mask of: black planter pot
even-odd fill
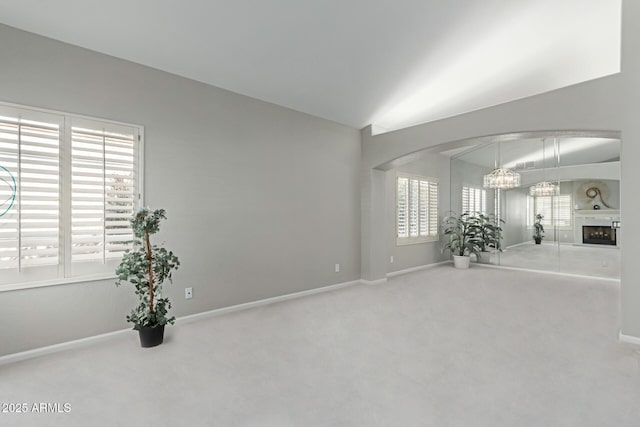
[[[535,242],[535,244],[541,244],[542,239],[541,238],[537,239],[539,238],[534,238]]]
[[[164,331],[164,325],[153,327],[142,327],[139,331],[140,342],[142,348],[152,347],[160,345],[163,341]]]

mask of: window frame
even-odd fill
[[[395,188],[395,216],[394,220],[395,224],[395,236],[396,246],[400,246],[435,242],[439,241],[439,226],[440,222],[439,215],[440,208],[439,204],[440,196],[439,180],[434,177],[429,177],[421,175],[401,172],[397,172],[394,182]],[[400,178],[405,179],[423,181],[428,183],[427,192],[430,192],[430,184],[435,184],[437,190],[436,197],[436,205],[435,209],[437,213],[435,220],[435,230],[436,234],[429,234],[429,221],[427,224],[427,236],[399,237],[399,223],[398,219],[399,213],[399,205],[398,182]],[[408,201],[407,206],[407,214],[409,214],[411,202]],[[428,212],[431,208],[430,203],[426,208]]]
[[[144,152],[145,130],[143,125],[117,121],[56,110],[0,101],[0,108],[25,113],[29,120],[39,117],[49,118],[56,117],[60,125],[59,132],[60,147],[59,156],[59,178],[60,182],[59,191],[59,252],[57,265],[47,266],[57,270],[56,277],[41,279],[37,273],[34,279],[24,278],[29,275],[22,272],[13,275],[19,279],[4,284],[0,283],[0,292],[59,285],[115,279],[115,267],[113,272],[100,271],[94,274],[82,274],[72,275],[70,246],[72,214],[71,209],[71,130],[73,121],[98,123],[115,128],[131,128],[137,130],[138,141],[135,141],[134,152],[136,156],[134,163],[137,170],[135,176],[137,194],[134,194],[134,211],[144,205]]]

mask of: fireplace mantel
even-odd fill
[[[574,216],[599,218],[614,217],[619,219],[620,215],[620,211],[612,209],[600,209],[598,210],[592,209],[590,210],[574,210]]]
[[[574,244],[582,244],[582,226],[611,226],[612,221],[620,221],[620,210],[608,209],[602,209],[596,210],[590,209],[592,210],[574,210]],[[616,230],[617,238],[617,242],[616,246],[619,247],[621,235],[619,229]]]

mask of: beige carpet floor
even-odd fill
[[[1,426],[472,426],[640,426],[640,354],[637,347],[617,342],[619,294],[618,283],[473,266],[467,271],[444,265],[390,279],[385,286],[357,286],[169,327],[166,343],[154,349],[141,349],[133,332],[106,342],[0,367],[0,403],[69,403],[70,413],[0,413]]]

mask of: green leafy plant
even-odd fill
[[[115,285],[119,286],[123,281],[127,281],[134,285],[136,294],[139,299],[139,304],[125,320],[134,324],[134,329],[139,330],[143,327],[154,327],[173,323],[176,317],[166,317],[171,304],[168,298],[162,298],[162,285],[165,280],[171,280],[172,271],[177,270],[180,264],[176,255],[164,248],[151,244],[150,236],[158,232],[161,220],[166,219],[165,210],[159,209],[152,212],[147,208],[141,208],[130,221],[134,232],[136,249],[125,251],[121,262],[116,270],[117,280]]]
[[[538,213],[535,217],[533,237],[536,243],[540,243],[542,240],[544,236],[544,228],[542,224],[542,221],[544,217],[540,214]]]
[[[502,251],[501,245],[502,243],[502,228],[501,224],[504,224],[504,220],[498,218],[493,214],[484,214],[479,212],[474,215],[478,220],[476,229],[479,242],[478,243],[482,252],[486,252],[492,249]]]
[[[477,255],[481,252],[481,240],[478,236],[480,225],[479,219],[475,216],[467,212],[459,215],[455,214],[445,217],[443,222],[444,228],[443,232],[447,239],[442,251],[448,250],[454,255],[465,256],[473,253]]]

